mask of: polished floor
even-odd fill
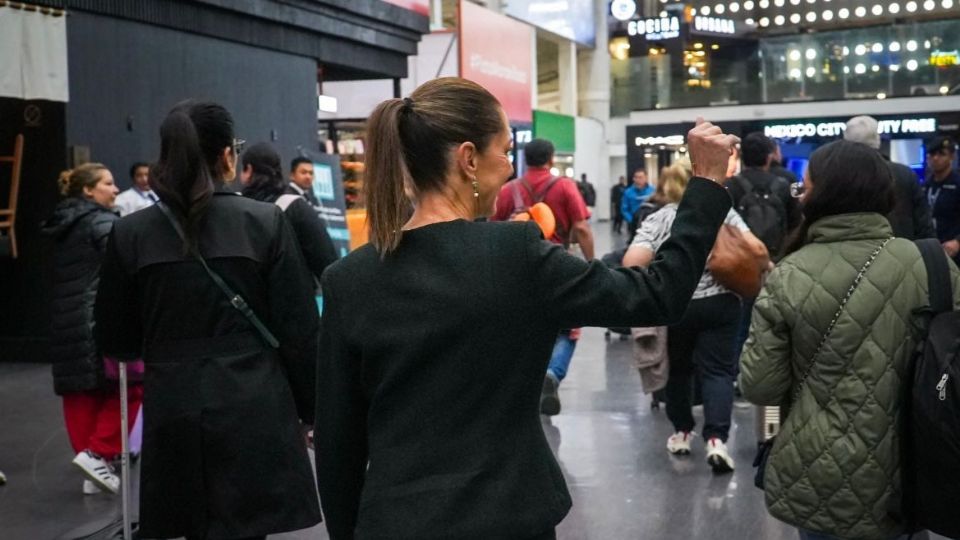
[[[664,444],[672,429],[662,410],[651,410],[649,397],[642,395],[638,376],[631,364],[629,342],[617,340],[605,341],[603,329],[586,329],[576,352],[569,376],[560,388],[563,410],[557,417],[543,419],[544,429],[563,469],[574,500],[573,509],[557,530],[560,540],[706,539],[711,540],[795,540],[798,533],[766,514],[762,493],[752,486],[754,445],[753,407],[736,406],[730,444],[737,468],[732,475],[714,476],[705,462],[702,442],[698,440],[692,456],[678,459],[668,455]],[[76,538],[105,524],[120,512],[117,497],[81,495],[81,477],[70,463],[72,455],[63,425],[59,398],[53,395],[49,367],[37,364],[0,364],[0,467],[10,482],[0,489],[0,540],[55,540]],[[284,540],[327,539],[323,526],[314,529],[270,537]]]

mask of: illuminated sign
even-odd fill
[[[931,53],[929,61],[931,65],[939,67],[947,67],[960,65],[960,51],[956,50],[948,51],[933,50]]]
[[[631,36],[641,36],[650,41],[671,39],[680,37],[680,21],[677,16],[670,17],[632,21],[628,24],[628,34]]]
[[[819,136],[824,137],[839,137],[845,132],[846,124],[842,122],[824,122],[822,123],[803,123],[770,125],[764,127],[764,132],[767,137],[780,139],[787,138],[798,138]],[[919,118],[917,119],[904,119],[882,120],[878,122],[878,133],[884,135],[915,134],[936,133],[936,118]]]
[[[614,0],[611,4],[610,8],[611,10],[611,14],[618,20],[623,21],[627,21],[631,19],[636,15],[637,7],[634,0]]]
[[[694,30],[702,32],[708,32],[726,34],[736,34],[735,20],[712,17],[698,16],[694,18],[693,25]]]
[[[635,146],[648,146],[667,145],[676,146],[684,144],[684,135],[671,135],[669,136],[647,137],[635,137]]]

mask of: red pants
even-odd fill
[[[67,430],[74,452],[78,453],[84,450],[89,450],[110,461],[120,454],[122,449],[121,436],[121,413],[119,387],[108,391],[95,391],[67,394],[63,396],[64,415]],[[142,385],[131,385],[128,390],[128,429],[133,427],[142,399],[143,391]]]

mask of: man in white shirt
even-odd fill
[[[299,195],[303,197],[315,207],[321,206],[315,195],[312,188],[314,177],[314,167],[312,161],[303,157],[298,157],[293,159],[291,163],[290,182],[284,193]]]
[[[154,204],[159,200],[150,188],[149,183],[149,164],[140,162],[132,164],[130,171],[130,176],[134,186],[118,195],[115,202],[116,208],[120,212],[121,216],[125,216]]]

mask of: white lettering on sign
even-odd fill
[[[516,137],[515,142],[518,144],[525,144],[531,142],[533,138],[532,130],[517,130],[516,133]]]
[[[635,137],[635,146],[645,146],[668,145],[676,146],[684,144],[684,135],[669,135],[671,136],[653,137]]]
[[[698,16],[694,18],[694,29],[698,31],[726,34],[736,34],[735,20],[712,17]]]
[[[818,124],[810,123],[786,124],[764,126],[765,135],[772,138],[798,138],[818,136],[823,137],[839,137],[845,132],[846,124],[842,122],[827,122]],[[878,133],[884,135],[917,134],[936,133],[936,118],[920,118],[918,119],[901,119],[883,120],[878,122]]]
[[[631,36],[642,36],[649,40],[661,40],[677,38],[680,34],[680,23],[679,18],[674,16],[665,18],[649,19],[628,22],[628,34]]]
[[[511,66],[506,66],[495,60],[489,60],[479,53],[473,53],[470,57],[470,65],[472,69],[484,74],[516,82],[522,84],[526,84],[528,80],[528,74],[524,71]]]

